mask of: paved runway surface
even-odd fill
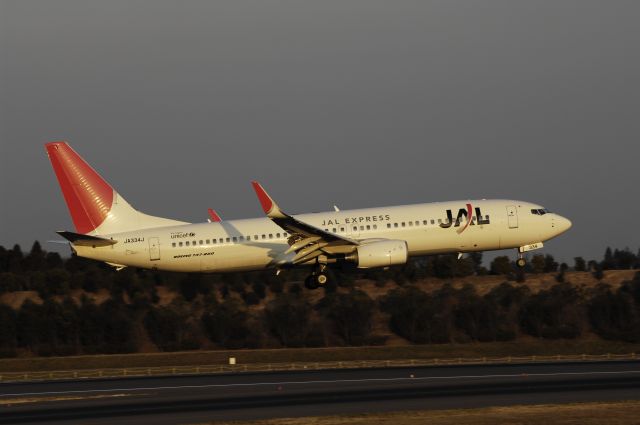
[[[429,367],[234,374],[218,375],[44,382],[0,384],[0,424],[16,423],[95,424],[129,423],[178,424],[201,423],[211,421],[379,412],[418,409],[439,409],[504,405],[640,399],[640,361],[567,363],[507,365]],[[38,400],[30,403],[18,403],[27,399]]]

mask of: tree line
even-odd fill
[[[374,332],[373,322],[383,320],[391,332],[415,344],[513,340],[522,335],[548,339],[577,338],[590,331],[603,338],[631,342],[640,342],[640,272],[616,289],[602,281],[594,287],[584,288],[567,283],[564,273],[570,270],[591,272],[596,279],[602,279],[603,270],[640,268],[640,256],[628,250],[607,249],[601,261],[588,261],[576,257],[572,267],[557,263],[551,255],[533,256],[524,272],[519,272],[508,257],[496,257],[486,269],[479,253],[460,260],[451,254],[413,259],[406,265],[385,270],[333,270],[331,283],[318,300],[300,285],[307,271],[290,271],[277,276],[271,271],[216,275],[184,274],[128,269],[117,272],[104,264],[76,257],[66,258],[46,251],[36,242],[27,254],[17,246],[7,249],[0,247],[0,294],[19,291],[36,291],[42,303],[28,299],[16,310],[0,302],[0,356],[8,357],[26,354],[61,355],[137,352],[148,339],[161,351],[173,351],[216,347],[233,348],[350,346],[384,344],[385,336]],[[505,282],[481,296],[471,284],[458,289],[446,283],[433,292],[424,292],[414,283],[425,278],[454,278],[485,274],[505,275]],[[534,293],[525,285],[519,284],[529,273],[554,273],[557,284]],[[356,279],[369,279],[379,286],[392,285],[385,295],[376,299],[356,286]],[[178,294],[169,304],[160,303],[162,293]]]

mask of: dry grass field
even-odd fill
[[[635,425],[640,424],[640,401],[621,401],[614,402],[579,403],[575,404],[496,407],[471,409],[417,411],[346,416],[312,417],[250,421],[216,422],[208,423],[219,425],[389,425],[499,425],[503,424],[516,425]]]
[[[565,340],[539,340],[532,338],[522,339],[510,342],[389,346],[321,348],[238,350],[202,351],[192,351],[168,353],[144,353],[117,355],[99,355],[56,357],[35,357],[0,359],[0,372],[23,372],[118,368],[129,367],[184,366],[227,364],[229,357],[236,357],[238,364],[310,362],[362,360],[431,359],[494,357],[544,355],[607,354],[619,354],[640,353],[640,344],[605,341],[599,339]]]

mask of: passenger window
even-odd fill
[[[360,228],[361,231],[364,231],[364,225],[361,225]]]
[[[357,226],[354,226],[353,229],[353,231],[357,231]]]
[[[401,225],[403,227],[405,227],[405,222],[402,222]]]
[[[182,247],[183,246],[183,242],[179,242],[179,247]]]
[[[424,226],[428,225],[428,220],[423,220],[423,225],[426,225]]]
[[[195,246],[197,245],[195,239],[193,242],[192,240],[192,245]]]
[[[332,229],[333,233],[337,233],[336,229],[337,230],[338,229],[334,228]]]
[[[340,229],[341,232],[344,232],[345,230],[344,226],[343,228],[342,226]]]
[[[206,241],[207,246],[208,245],[210,244],[210,240],[208,238]]]
[[[219,240],[219,244],[220,242],[221,244],[224,242],[223,238],[220,238]]]
[[[185,242],[186,246],[190,246],[190,242],[188,241]]]
[[[431,223],[432,225],[435,224],[435,220],[433,219],[431,219]]]
[[[415,221],[415,225],[418,226],[419,226],[420,222],[419,224],[419,221]]]
[[[387,223],[387,228],[391,228],[391,223]]]
[[[276,233],[276,238],[280,238],[280,233]]]
[[[254,240],[258,240],[259,238],[259,236],[258,235],[254,235]]]
[[[413,226],[413,222],[409,221],[408,223],[409,227],[412,227]]]
[[[273,239],[273,234],[269,234],[269,239]]]
[[[216,244],[217,240],[216,239],[212,239],[212,243],[215,244]]]
[[[200,240],[199,243],[201,245],[203,245],[203,240]]]
[[[261,235],[263,240],[266,239],[266,235],[264,234]]]
[[[369,230],[370,230],[370,225],[366,225],[366,229]]]
[[[176,248],[174,247],[176,247],[176,243],[174,243],[176,242],[172,243],[172,247]]]
[[[375,223],[373,226],[374,231],[375,230],[377,229],[377,225]]]
[[[286,237],[284,238],[288,237],[288,235],[285,231],[285,233],[283,233],[283,237]]]
[[[235,244],[237,241],[237,237],[233,237],[232,239]]]
[[[439,219],[437,220],[440,225],[442,223],[442,219]]]
[[[228,243],[230,243],[230,239],[228,236],[226,239],[227,244]]]
[[[398,228],[398,223],[394,223],[394,227],[397,228]]]

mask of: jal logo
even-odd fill
[[[475,213],[476,221],[473,220],[473,212],[474,210],[471,204],[466,204],[466,208],[460,208],[454,221],[452,210],[448,209],[446,210],[447,218],[444,222],[439,225],[443,228],[448,228],[452,226],[460,228],[455,231],[460,234],[471,225],[475,225],[476,223],[479,225],[490,224],[489,216],[483,217],[480,207],[475,207]],[[464,226],[462,227],[463,220],[465,222]]]

